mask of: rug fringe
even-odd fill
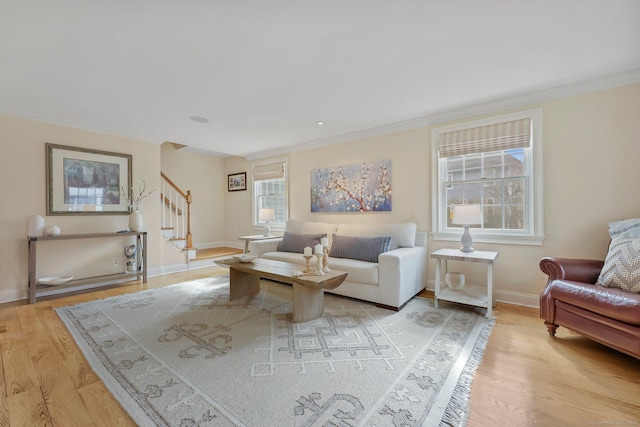
[[[455,387],[451,398],[446,408],[439,426],[452,427],[461,427],[466,426],[468,418],[469,403],[472,384],[474,375],[482,359],[483,354],[487,344],[489,336],[495,323],[495,319],[493,319],[484,325],[475,344],[471,354],[465,366]]]

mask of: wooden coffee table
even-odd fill
[[[250,263],[243,263],[234,259],[219,260],[215,263],[230,267],[230,300],[242,297],[254,295],[260,291],[260,278],[266,278],[285,283],[291,284],[293,288],[293,322],[305,322],[321,317],[324,311],[324,289],[333,289],[341,285],[347,276],[346,272],[333,270],[321,276],[309,275],[298,276],[294,277],[292,273],[296,270],[302,271],[305,266],[259,258]]]

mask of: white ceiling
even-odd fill
[[[167,140],[216,153],[253,157],[387,131],[435,120],[508,100],[512,105],[532,94],[560,93],[562,87],[590,88],[589,82],[640,82],[640,0],[327,0],[0,0],[0,112],[161,143]],[[193,122],[191,116],[207,117],[208,123]]]

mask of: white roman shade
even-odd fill
[[[255,226],[261,224],[259,213],[261,209],[272,209],[274,213],[274,218],[270,224],[276,228],[284,227],[288,216],[287,209],[287,190],[286,167],[286,160],[273,160],[269,163],[254,164],[252,168],[253,190],[253,196],[254,200],[253,207],[253,222]]]
[[[440,158],[477,153],[530,147],[531,143],[531,118],[523,119],[499,123],[484,126],[464,129],[439,134],[438,145],[438,154]]]
[[[277,162],[268,164],[258,165],[253,168],[253,181],[259,181],[275,179],[281,179],[285,177],[285,166],[284,162]]]

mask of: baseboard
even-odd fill
[[[495,298],[498,302],[524,306],[534,308],[539,308],[539,294],[534,295],[514,292],[509,291],[497,290],[494,294]]]
[[[494,289],[494,298],[496,302],[507,303],[507,304],[518,305],[535,308],[539,308],[539,294],[534,294],[536,295]],[[435,280],[429,280],[426,289],[435,292]],[[466,285],[471,288],[478,289],[483,288],[480,286],[473,286]]]
[[[28,293],[27,289],[23,290],[18,290],[6,291],[0,292],[0,303],[5,303],[28,299]]]

